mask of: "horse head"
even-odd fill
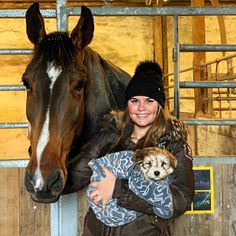
[[[26,113],[30,129],[29,137],[31,146],[30,151],[30,160],[26,168],[25,181],[25,185],[33,200],[39,202],[48,203],[57,201],[64,187],[67,178],[66,161],[72,145],[75,136],[79,136],[83,127],[85,112],[85,89],[88,83],[86,68],[84,64],[84,49],[91,41],[93,37],[94,27],[93,17],[90,10],[82,5],[80,19],[70,35],[63,32],[46,33],[43,17],[40,12],[38,3],[34,3],[26,12],[26,25],[28,38],[34,46],[33,56],[22,77],[22,80],[27,90]]]

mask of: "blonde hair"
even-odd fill
[[[158,142],[161,136],[165,133],[167,126],[167,120],[164,114],[164,112],[161,106],[159,104],[157,114],[150,128],[144,137],[141,138],[136,145],[135,149],[138,148],[143,148],[148,147],[155,146]],[[110,152],[121,151],[126,149],[126,145],[125,144],[127,140],[131,135],[133,130],[133,123],[129,116],[128,108],[127,107],[123,114],[123,116],[120,122],[120,132],[119,137],[116,143],[111,147]]]

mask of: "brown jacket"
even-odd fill
[[[143,214],[132,222],[128,224],[118,227],[108,227],[98,220],[96,218],[92,210],[90,208],[85,218],[84,231],[83,236],[152,236],[162,236],[171,235],[169,225],[170,220],[164,220],[153,214],[153,207],[129,190],[127,180],[117,179],[113,194],[113,198],[117,198],[118,205],[125,208],[142,212]],[[173,174],[173,181],[170,186],[173,200],[174,214],[173,218],[177,217],[184,213],[188,209],[189,209],[193,199],[194,193],[194,178],[192,168],[192,159],[191,150],[186,141],[186,131],[182,125],[183,124],[173,120],[169,120],[171,127],[156,145],[166,148],[177,158],[178,162],[177,168]],[[68,181],[64,192],[66,193],[78,191],[89,184],[92,173],[90,168],[88,166],[88,162],[92,159],[105,155],[117,137],[117,130],[115,125],[111,122],[110,126],[104,130],[99,136],[95,137],[92,141],[85,145],[80,153],[70,164],[68,168]],[[134,149],[134,144],[131,140],[127,140],[127,149]]]

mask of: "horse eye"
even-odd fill
[[[28,81],[25,79],[22,80],[24,86],[25,86],[27,90],[30,90],[31,89],[29,81]]]
[[[84,80],[79,80],[76,84],[74,88],[74,89],[79,91],[80,90],[86,86],[87,82],[87,81],[83,79]]]

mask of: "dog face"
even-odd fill
[[[146,180],[150,180],[157,181],[162,179],[173,173],[177,165],[177,159],[169,152],[165,150],[155,147],[151,147],[153,148],[146,148],[138,150],[135,153],[135,160],[139,166],[140,171],[143,173],[144,177]]]

